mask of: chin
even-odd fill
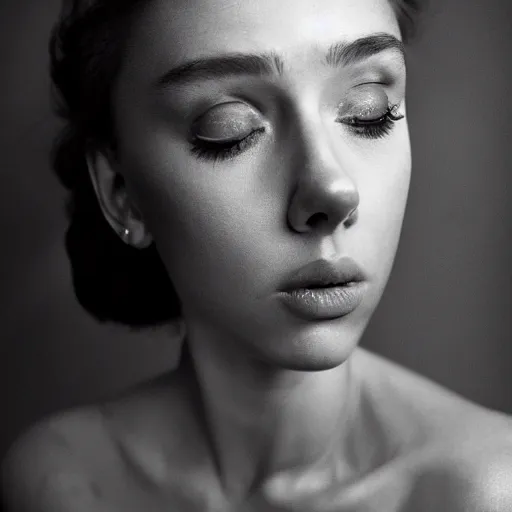
[[[314,357],[311,356],[307,357],[303,357],[281,363],[280,367],[283,369],[300,372],[320,372],[334,369],[344,363],[349,358],[335,358],[327,356],[320,356]]]
[[[280,347],[278,351],[272,350],[272,354],[265,354],[265,360],[281,368],[296,371],[313,372],[329,370],[339,366],[348,360],[355,350],[364,329],[360,328],[355,331],[343,325],[340,326],[339,321],[334,320],[316,324],[306,329],[301,329],[302,332],[279,336],[279,341],[274,346]]]

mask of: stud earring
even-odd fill
[[[125,228],[122,234],[122,239],[125,244],[129,244],[130,238],[130,230],[127,228]]]

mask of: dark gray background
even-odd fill
[[[412,185],[402,240],[389,286],[362,343],[483,405],[512,413],[511,229],[512,225],[510,160],[512,135],[512,61],[510,57],[512,9],[510,0],[432,0],[421,35],[410,51],[408,108],[414,155]],[[94,399],[173,366],[178,347],[162,333],[133,334],[120,328],[99,325],[81,310],[74,299],[63,241],[66,222],[63,212],[64,193],[49,170],[48,153],[57,125],[48,108],[47,37],[60,5],[58,0],[4,0],[0,7],[0,114],[1,171],[0,176],[0,273],[1,375],[6,377],[0,391],[4,414],[0,434],[0,454],[25,425],[56,409]]]

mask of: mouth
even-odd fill
[[[333,282],[325,284],[313,284],[305,286],[304,287],[303,289],[319,290],[332,288],[335,287],[339,287],[341,286],[348,287],[356,285],[359,281],[348,281],[346,282]]]
[[[364,298],[366,286],[366,277],[362,269],[350,258],[344,257],[334,261],[318,260],[303,267],[293,274],[280,290],[279,296],[282,302],[292,314],[308,320],[334,319],[347,315],[356,309]]]
[[[302,267],[292,275],[281,287],[279,291],[288,292],[299,289],[318,289],[356,284],[366,280],[365,274],[359,265],[352,259],[347,257],[343,257],[333,261],[319,260],[310,263]]]

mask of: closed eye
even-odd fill
[[[382,138],[389,134],[393,128],[395,122],[401,120],[406,116],[398,113],[399,105],[390,105],[384,115],[374,119],[363,119],[355,116],[336,119],[336,122],[347,125],[349,128],[355,135],[363,138],[374,139]]]
[[[261,134],[266,131],[263,126],[251,132],[241,139],[230,139],[226,140],[214,139],[196,135],[192,142],[192,152],[197,158],[215,161],[231,159],[254,144]]]

